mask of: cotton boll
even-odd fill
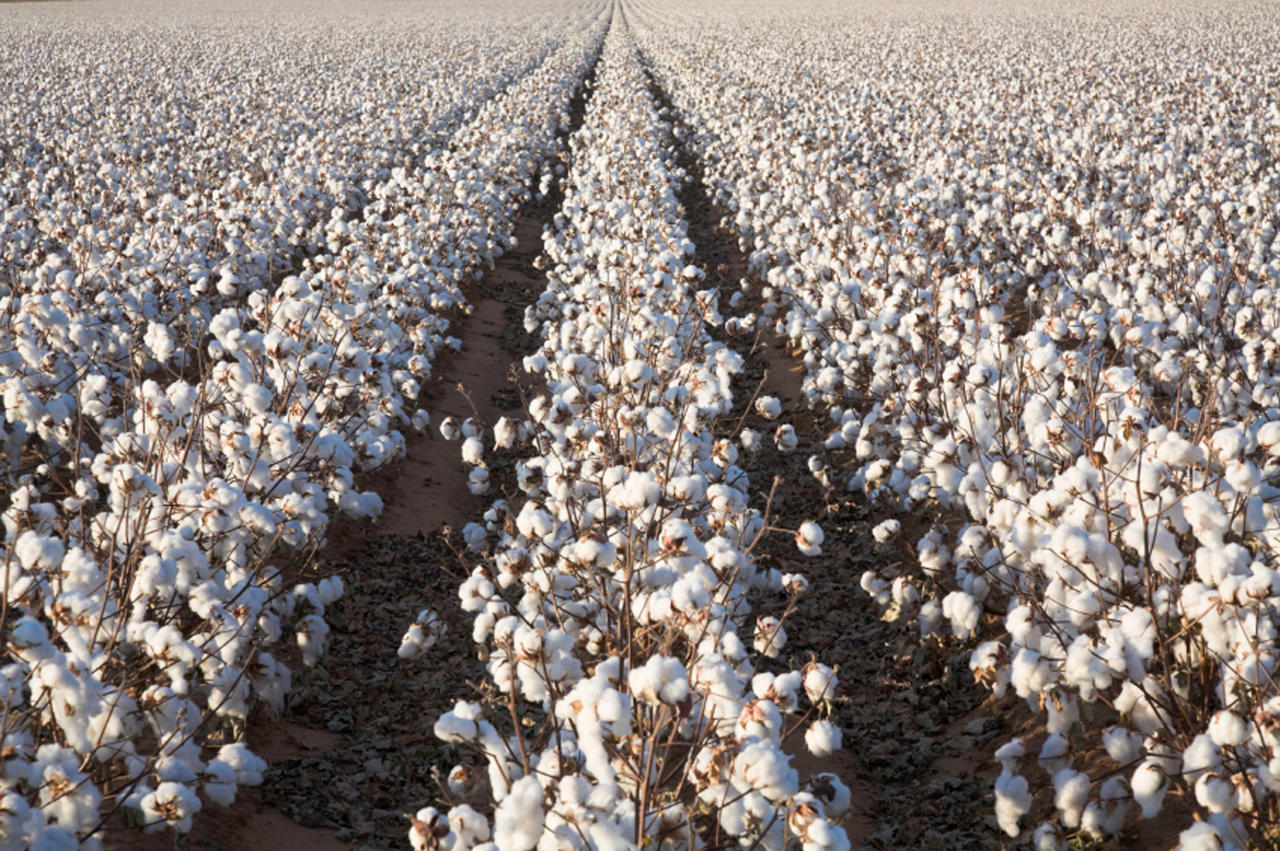
[[[1208,822],[1197,822],[1191,827],[1179,833],[1179,851],[1223,851],[1227,849],[1239,847],[1234,843],[1228,842],[1215,826]]]
[[[1121,765],[1128,765],[1141,756],[1142,750],[1142,736],[1136,732],[1114,724],[1102,733],[1102,742],[1110,758]]]
[[[419,810],[412,818],[409,833],[409,841],[413,851],[425,851],[442,847],[441,843],[448,839],[451,829],[449,822],[433,807],[427,807]]]
[[[237,784],[247,786],[257,786],[263,783],[265,772],[268,768],[266,761],[251,752],[245,743],[234,743],[221,746],[218,752],[216,759],[234,769]]]
[[[1210,735],[1202,733],[1196,736],[1183,752],[1182,757],[1182,774],[1189,781],[1195,781],[1202,773],[1215,770],[1221,766],[1222,759],[1219,747],[1214,742]]]
[[[397,655],[402,659],[414,659],[419,657],[427,650],[434,646],[446,629],[444,622],[434,610],[427,609],[419,612],[415,622],[410,625],[402,639]]]
[[[515,851],[531,851],[537,844],[543,832],[545,815],[543,804],[543,788],[535,777],[524,777],[515,781],[495,812],[493,838],[499,848]]]
[[[785,644],[787,639],[786,632],[778,618],[771,616],[767,616],[757,619],[753,646],[756,651],[769,658],[777,658]]]
[[[1053,780],[1055,791],[1055,805],[1060,812],[1063,824],[1069,828],[1079,827],[1089,794],[1090,786],[1088,775],[1066,767],[1054,775]]]
[[[1039,754],[1038,761],[1047,773],[1054,776],[1066,768],[1069,762],[1070,742],[1068,738],[1061,733],[1055,732],[1046,737]]]
[[[1215,772],[1207,772],[1197,779],[1194,789],[1197,802],[1211,813],[1221,813],[1234,809],[1236,802],[1236,789],[1232,783]]]
[[[781,402],[777,397],[771,396],[763,396],[756,399],[756,412],[762,416],[769,420],[776,419],[781,413]]]
[[[823,531],[813,520],[802,523],[795,536],[796,543],[801,552],[809,556],[815,556],[821,554],[821,546],[825,538]]]
[[[221,806],[231,806],[234,802],[237,790],[236,772],[230,765],[215,759],[210,761],[205,768],[206,779],[200,789],[210,801]]]
[[[872,534],[876,541],[883,544],[891,540],[899,534],[901,527],[900,521],[894,519],[889,519],[883,521],[874,527]]]
[[[1163,799],[1168,787],[1166,775],[1160,761],[1149,757],[1134,770],[1130,783],[1134,799],[1141,807],[1143,818],[1150,819],[1155,817],[1162,808]]]
[[[1236,746],[1243,744],[1248,741],[1250,733],[1248,725],[1242,717],[1229,710],[1221,710],[1214,715],[1210,722],[1207,732],[1213,743],[1219,747]]]
[[[632,694],[641,700],[651,703],[677,704],[687,696],[689,689],[688,679],[684,666],[679,660],[670,657],[654,656],[649,658],[643,667],[631,671],[628,677],[628,685]]]
[[[838,816],[847,811],[852,801],[851,791],[834,773],[819,773],[811,780],[808,788],[824,805],[826,813],[830,816]]]
[[[919,630],[922,638],[926,638],[939,632],[944,616],[942,605],[933,599],[922,604],[918,617]]]
[[[166,823],[180,833],[190,832],[193,817],[201,808],[201,803],[196,793],[185,785],[173,782],[163,782],[142,800],[142,809],[146,822],[150,824]]]
[[[467,437],[462,443],[461,450],[462,461],[466,464],[472,466],[483,464],[484,449],[482,440],[477,436]]]
[[[799,443],[799,439],[794,427],[788,423],[779,426],[775,432],[775,444],[780,452],[784,453],[788,453],[796,449]]]
[[[816,757],[825,757],[840,749],[842,741],[842,734],[840,729],[830,721],[824,720],[819,720],[810,725],[805,734],[805,741],[807,749]]]
[[[803,687],[810,702],[815,706],[822,706],[835,699],[838,677],[834,668],[821,663],[811,662],[804,667]]]
[[[519,429],[516,423],[512,420],[504,416],[499,418],[493,427],[494,435],[495,447],[501,449],[509,449],[513,447],[518,436]]]
[[[1026,778],[1006,771],[1001,774],[995,783],[996,815],[999,826],[1009,837],[1017,837],[1021,831],[1019,824],[1020,818],[1030,812],[1032,799]]]

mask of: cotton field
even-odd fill
[[[0,667],[0,848],[238,847],[471,849],[980,847],[1248,849],[1280,844],[1280,9],[1269,3],[1064,3],[675,0],[366,0],[363,5],[277,0],[248,7],[75,2],[0,3],[0,486],[3,650]]]

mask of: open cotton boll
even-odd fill
[[[1117,725],[1113,725],[1105,730],[1102,735],[1102,742],[1110,758],[1121,765],[1128,765],[1139,757],[1142,752],[1142,737],[1139,733]]]
[[[1233,851],[1240,848],[1238,844],[1229,840],[1217,827],[1209,822],[1198,822],[1179,833],[1179,843],[1178,848],[1182,851]]]
[[[842,742],[842,733],[839,727],[827,720],[823,719],[811,724],[805,734],[805,743],[810,753],[817,757],[825,757],[840,749]]]
[[[753,646],[756,651],[769,658],[777,658],[787,641],[787,634],[779,619],[773,616],[765,616],[757,619],[754,637]]]
[[[463,462],[474,467],[483,463],[484,448],[482,440],[477,436],[467,437],[462,443],[461,448],[461,454]]]
[[[631,671],[628,677],[628,686],[632,695],[649,703],[677,704],[687,696],[689,689],[688,678],[683,664],[675,658],[658,656],[649,657],[643,667]]]
[[[776,419],[781,413],[781,402],[777,397],[771,396],[762,396],[757,398],[755,406],[756,410],[759,414],[767,419]]]
[[[1212,717],[1207,730],[1208,735],[1214,744],[1220,747],[1241,745],[1248,741],[1250,734],[1248,725],[1241,716],[1229,710],[1221,710]]]
[[[878,542],[883,544],[891,540],[899,534],[901,527],[900,521],[893,519],[887,519],[876,525],[872,532],[874,539]]]
[[[256,786],[262,784],[268,766],[266,761],[256,755],[243,743],[232,743],[220,747],[216,759],[234,769],[237,784],[247,786]]]
[[[493,837],[498,848],[514,851],[529,851],[536,847],[544,829],[545,811],[543,805],[543,788],[535,777],[524,777],[515,781],[509,792],[495,811]]]
[[[214,759],[209,762],[205,768],[206,778],[200,789],[209,800],[221,806],[229,806],[234,803],[237,791],[237,777],[234,768],[227,763]]]
[[[769,801],[781,802],[796,794],[799,788],[797,771],[790,765],[790,758],[771,741],[754,741],[741,748],[734,760],[732,772],[750,787],[758,791]]]
[[[1059,811],[1064,825],[1069,828],[1074,828],[1079,826],[1089,796],[1090,784],[1088,775],[1065,767],[1052,776],[1055,792],[1054,802]]]
[[[193,817],[201,808],[201,802],[196,793],[184,784],[173,782],[163,782],[142,800],[142,809],[145,821],[150,825],[158,825],[167,824],[179,833],[186,833],[191,830]]]
[[[1189,781],[1195,781],[1203,773],[1218,769],[1222,763],[1222,757],[1220,749],[1209,734],[1202,733],[1197,735],[1182,753],[1182,775]]]
[[[1032,797],[1025,777],[1005,771],[997,778],[995,786],[995,806],[997,821],[1001,829],[1010,837],[1017,837],[1021,831],[1019,824],[1021,817],[1029,813],[1032,805]]]
[[[419,657],[427,650],[434,646],[446,629],[444,622],[434,610],[426,609],[419,612],[415,622],[407,629],[397,653],[400,659],[414,659]]]
[[[513,447],[519,433],[518,423],[505,416],[499,418],[493,427],[495,447],[501,449],[509,449]]]
[[[451,828],[448,822],[435,807],[426,807],[417,811],[411,819],[411,826],[408,833],[411,848],[415,851],[433,851],[438,848],[449,839]],[[445,847],[451,847],[452,843],[448,843]]]
[[[825,538],[824,532],[818,524],[812,521],[806,521],[800,525],[795,535],[796,544],[802,553],[809,556],[815,556],[821,554],[821,546]]]
[[[795,450],[799,443],[799,439],[794,427],[788,423],[779,426],[775,432],[775,444],[780,452],[787,453]]]
[[[838,681],[838,675],[833,667],[817,662],[810,662],[805,666],[803,684],[806,695],[813,705],[820,706],[830,702],[835,698]]]
[[[1159,759],[1147,758],[1135,769],[1130,780],[1130,785],[1134,799],[1140,806],[1143,818],[1150,819],[1155,817],[1161,809],[1164,797],[1169,785],[1164,769]]]

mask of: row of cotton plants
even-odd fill
[[[803,576],[758,568],[750,552],[766,528],[766,518],[748,503],[752,487],[733,435],[723,435],[742,358],[709,333],[720,321],[714,292],[704,290],[677,193],[684,176],[674,167],[672,129],[655,108],[629,31],[618,17],[610,30],[582,129],[573,136],[564,205],[545,234],[549,289],[526,313],[526,326],[542,330],[542,345],[523,365],[546,385],[522,420],[442,430],[463,440],[463,459],[487,477],[485,458],[495,450],[516,450],[520,503],[496,502],[482,523],[465,530],[480,562],[459,589],[463,609],[476,614],[472,638],[484,648],[494,699],[459,703],[435,724],[436,736],[478,751],[484,770],[463,762],[449,773],[449,808],[419,810],[409,836],[415,848],[719,847],[727,843],[776,849],[800,841],[806,848],[849,847],[845,831],[830,820],[849,806],[849,792],[833,774],[800,777],[792,762],[795,741],[822,757],[840,746],[839,729],[826,718],[836,691],[836,673],[823,663],[793,659],[785,652],[788,605],[808,584]],[[428,610],[408,629],[400,656],[417,657],[440,637],[441,621]],[[804,547],[816,552],[822,531],[809,522],[796,534]]]
[[[388,110],[317,132],[344,141],[341,160],[304,145],[286,155],[301,188],[337,161],[335,178],[294,195],[322,200],[293,215],[315,218],[317,231],[272,241],[291,204],[270,168],[229,157],[239,173],[222,193],[224,147],[210,140],[210,154],[159,155],[168,116],[152,114],[134,146],[88,137],[75,152],[23,137],[23,158],[5,163],[29,176],[8,199],[3,310],[14,319],[0,332],[7,443],[3,619],[6,635],[0,847],[95,847],[112,813],[146,828],[188,830],[203,802],[230,803],[239,784],[260,783],[265,764],[242,743],[245,724],[257,705],[280,709],[297,659],[313,665],[326,643],[325,606],[343,592],[339,579],[292,582],[277,566],[320,544],[333,507],[359,516],[378,513],[379,498],[353,489],[353,470],[376,467],[401,451],[418,392],[447,329],[446,310],[466,307],[457,285],[510,243],[515,205],[535,191],[539,172],[551,162],[570,102],[604,36],[600,8],[566,9],[583,31],[553,35],[539,67],[526,74],[529,45],[492,52],[507,66],[454,77],[474,85],[470,119],[442,140],[434,135],[467,116],[427,115],[408,93],[417,72],[424,92],[446,78],[406,53],[406,83],[388,89]],[[259,122],[290,109],[289,88],[250,112]],[[112,207],[111,178],[130,182],[139,207]],[[108,115],[147,109],[135,92],[102,109]],[[142,146],[155,160],[150,172],[132,161]],[[205,244],[209,219],[228,229]],[[388,33],[385,49],[404,50],[405,42]],[[273,65],[270,51],[259,57],[264,75]],[[364,79],[381,95],[382,77]],[[324,111],[324,96],[304,108]],[[217,109],[194,120],[216,122]],[[178,199],[171,181],[187,181]],[[378,60],[395,69],[394,52]]]
[[[869,572],[861,583],[884,607],[918,616],[921,630],[975,641],[974,676],[1001,697],[1010,692],[1043,718],[1047,734],[1036,750],[1018,738],[1001,747],[995,806],[1002,829],[1053,849],[1080,835],[1101,840],[1137,817],[1154,818],[1171,791],[1199,820],[1181,836],[1185,848],[1235,847],[1275,838],[1280,805],[1276,636],[1280,620],[1280,463],[1280,380],[1276,374],[1280,280],[1279,64],[1271,47],[1280,33],[1274,7],[1148,9],[1083,6],[1062,17],[1001,22],[988,10],[942,26],[927,7],[893,22],[780,28],[742,17],[725,25],[657,3],[640,11],[646,50],[683,115],[696,129],[692,143],[762,282],[763,320],[804,352],[808,401],[833,417],[826,467],[847,466],[849,484],[884,507],[876,538],[903,545],[917,556],[917,570]],[[938,519],[918,540],[903,540],[900,513],[925,507]]]

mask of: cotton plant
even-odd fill
[[[509,521],[486,528],[479,563],[458,590],[499,697],[479,704],[461,702],[434,727],[437,737],[478,749],[487,767],[491,841],[512,848],[624,846],[644,841],[675,848],[706,841],[697,812],[708,807],[727,836],[772,847],[803,836],[809,847],[847,847],[848,839],[833,817],[847,803],[844,785],[798,775],[781,743],[793,735],[821,757],[840,747],[840,730],[826,717],[837,692],[837,671],[819,664],[777,675],[759,671],[763,658],[785,659],[787,601],[808,587],[804,577],[759,568],[750,553],[768,518],[749,504],[750,473],[741,467],[734,442],[715,438],[716,427],[732,410],[732,387],[743,360],[709,334],[719,317],[715,296],[703,290],[677,192],[685,177],[675,168],[671,130],[651,98],[628,27],[616,15],[609,29],[584,123],[570,141],[573,166],[566,177],[563,209],[544,233],[549,288],[526,312],[526,327],[541,332],[541,347],[523,362],[547,390],[530,402],[524,423],[494,425],[491,438],[519,453],[516,472],[521,502],[501,507]],[[422,810],[408,837],[419,847],[468,847],[486,832],[449,833],[438,809]],[[491,432],[479,432],[462,443],[463,460],[480,470]],[[812,521],[793,533],[802,552],[818,553],[823,531]],[[757,613],[772,598],[780,615]]]

